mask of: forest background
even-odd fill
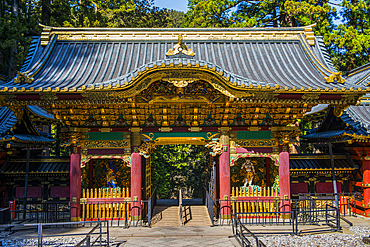
[[[99,0],[0,0],[0,73],[3,79],[12,79],[23,63],[33,36],[40,35],[42,28],[39,24],[54,26],[73,27],[142,27],[155,28],[162,27],[166,28],[171,27],[293,27],[317,24],[314,28],[315,35],[322,36],[335,66],[344,74],[350,70],[358,67],[369,62],[370,42],[370,0],[335,1],[319,0],[296,1],[288,0],[189,0],[187,13],[154,6],[153,0],[107,0],[103,1]],[[340,24],[336,25],[334,20],[340,20]],[[339,12],[335,7],[341,7]]]

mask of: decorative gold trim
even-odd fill
[[[44,28],[43,29],[41,33],[41,46],[45,46],[48,45],[50,37],[51,37],[51,33],[52,27],[48,26],[45,26],[41,24],[39,24],[39,25]]]
[[[17,74],[18,76],[14,79],[13,80],[14,83],[18,83],[21,84],[25,83],[29,84],[33,82],[34,80],[34,78],[30,77],[28,74],[24,73],[18,71]]]
[[[187,129],[191,132],[199,132],[203,129],[199,127],[191,127]]]
[[[101,132],[110,132],[114,129],[110,128],[99,128],[98,130]]]
[[[234,143],[235,147],[273,147],[278,145],[278,141],[271,139],[259,139],[253,140],[255,139],[251,139],[249,140],[235,140]]]
[[[128,129],[130,130],[128,131],[133,132],[141,132],[142,130],[142,128],[138,127],[133,127]]]
[[[317,168],[315,169],[291,169],[289,170],[293,172],[302,171],[306,171],[304,172],[309,171],[330,171],[333,169],[331,168]],[[351,171],[356,169],[354,168],[334,168],[336,172],[337,171]]]
[[[168,145],[175,144],[173,145],[180,144],[184,144],[201,145],[205,145],[206,143],[204,138],[200,137],[159,137],[155,140],[155,145]]]
[[[345,79],[341,77],[341,72],[333,72],[333,73],[328,76],[330,77],[325,77],[326,82],[329,83],[339,83],[344,84],[345,80]]]
[[[322,159],[327,160],[331,158],[330,155],[315,155],[313,156],[290,156],[289,159]],[[345,159],[347,158],[346,155],[334,155],[333,158],[336,159]]]
[[[188,49],[188,47],[182,42],[183,38],[182,34],[178,34],[178,43],[175,45],[174,45],[173,49],[169,49],[167,53],[164,55],[169,56],[175,56],[179,54],[180,55],[181,53],[191,57],[195,56],[195,53],[191,50],[193,49]]]
[[[40,95],[40,99],[46,101],[53,101],[58,99],[58,96],[57,98],[56,93],[52,92],[40,92],[39,95]]]
[[[169,127],[162,127],[158,129],[160,132],[171,132],[173,129]]]
[[[302,99],[307,100],[317,100],[319,99],[320,93],[305,93],[302,97]]]
[[[311,24],[313,25],[306,26],[304,27],[305,29],[304,33],[308,42],[311,46],[315,45],[315,36],[313,30],[312,32],[312,28],[316,26],[316,24]]]
[[[312,26],[295,28],[296,30],[292,28],[266,29],[247,29],[243,30],[239,29],[234,30],[230,29],[225,30],[219,29],[208,29],[204,30],[200,29],[188,29],[168,30],[164,29],[156,30],[135,29],[120,28],[107,30],[107,29],[98,30],[100,28],[75,28],[75,31],[71,28],[58,27],[42,26],[45,39],[54,34],[58,35],[58,40],[84,40],[95,41],[110,40],[114,41],[123,40],[177,40],[180,34],[185,40],[299,40],[298,34],[304,34],[310,41]]]
[[[215,157],[216,156],[222,154],[223,151],[222,150],[223,147],[221,143],[217,140],[218,141],[212,141],[205,145],[206,148],[209,148],[213,150],[211,151],[210,152],[211,156]]]
[[[130,142],[126,140],[112,140],[104,141],[106,140],[94,141],[89,141],[85,140],[87,141],[81,141],[81,146],[82,148],[91,149],[116,149],[129,148],[130,146]]]

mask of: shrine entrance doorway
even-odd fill
[[[162,145],[158,146],[153,151],[150,158],[151,174],[151,183],[152,189],[156,189],[157,199],[157,204],[174,205],[178,205],[179,192],[181,189],[183,205],[198,205],[203,204],[204,200],[205,191],[209,186],[212,171],[213,172],[209,150],[202,145],[180,144],[173,144],[171,145]]]

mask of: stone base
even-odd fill
[[[81,220],[81,218],[79,217],[71,217],[71,222],[77,222]]]
[[[282,214],[281,217],[283,219],[290,219],[291,217],[291,215],[289,214]]]
[[[140,221],[141,220],[141,216],[132,216],[132,221]]]
[[[231,219],[231,215],[229,214],[225,215],[227,214],[221,214],[220,218],[221,216],[221,219]]]

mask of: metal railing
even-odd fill
[[[106,235],[106,246],[110,246],[109,239],[109,225],[107,221],[97,221],[90,224],[97,224],[86,234],[87,233],[60,234],[48,235],[44,236],[43,233],[43,229],[46,227],[59,227],[65,225],[71,226],[74,225],[80,225],[87,224],[84,222],[74,222],[52,223],[48,223],[26,224],[22,225],[25,227],[33,227],[31,226],[37,227],[38,237],[38,247],[42,247],[43,245],[43,238],[48,237],[52,237],[81,236],[85,236],[76,246],[78,247],[85,243],[88,247],[92,246],[99,241],[99,246],[102,246],[103,239],[103,235]],[[98,236],[92,243],[92,236],[94,235],[98,235]],[[106,227],[106,231],[104,233],[103,231],[102,226],[103,228],[103,222]],[[94,233],[94,231],[98,229],[99,227],[99,233]]]
[[[248,228],[246,228],[234,214],[231,214],[232,228],[233,234],[236,239],[241,246],[246,247],[256,246],[257,247],[266,247],[266,246],[262,241],[258,239],[258,237],[251,232]],[[252,237],[252,240],[248,239]],[[255,244],[252,243],[254,242]]]
[[[179,226],[183,226],[184,225],[183,218],[183,212],[182,197],[182,193],[180,188],[179,191]]]
[[[326,193],[306,193],[302,194],[298,194],[298,199],[303,200],[308,200],[313,199],[315,203],[316,204],[311,206],[318,208],[323,207],[327,204],[333,206],[337,205],[336,204],[335,199],[335,195],[337,195],[339,199],[339,204],[340,212],[341,216],[352,216],[356,217],[356,203],[354,203],[350,204],[355,200],[355,194],[353,193],[336,193],[338,194],[330,193],[332,194]]]
[[[340,208],[327,204],[324,206],[316,207],[317,204],[313,198],[309,199],[283,199],[277,198],[273,200],[261,200],[257,199],[251,200],[218,200],[219,210],[220,214],[218,218],[218,224],[222,225],[226,223],[229,224],[230,220],[227,220],[230,215],[234,215],[243,225],[272,225],[283,226],[279,232],[276,231],[272,234],[296,234],[312,232],[337,231],[341,230],[340,223]],[[312,227],[307,227],[310,226],[315,226],[314,231]],[[261,233],[253,233],[256,234],[263,234]]]
[[[216,212],[217,207],[216,203],[211,197],[208,192],[207,190],[206,192],[205,205],[206,205],[208,213],[212,223],[212,226],[216,225],[215,224],[215,218],[217,218],[217,210]]]
[[[10,207],[10,215],[11,223],[22,223],[26,222],[35,223],[47,223],[65,221],[70,221],[70,210],[71,206],[69,201],[40,201],[42,200],[27,201],[26,205],[24,205],[23,201],[13,198],[7,198],[8,206],[10,201],[13,206],[14,207]]]
[[[148,201],[148,225],[150,228],[152,220],[152,219],[154,215],[153,216],[154,210],[155,205],[156,207],[157,197],[156,192],[157,188],[156,187],[153,191],[151,196]]]

